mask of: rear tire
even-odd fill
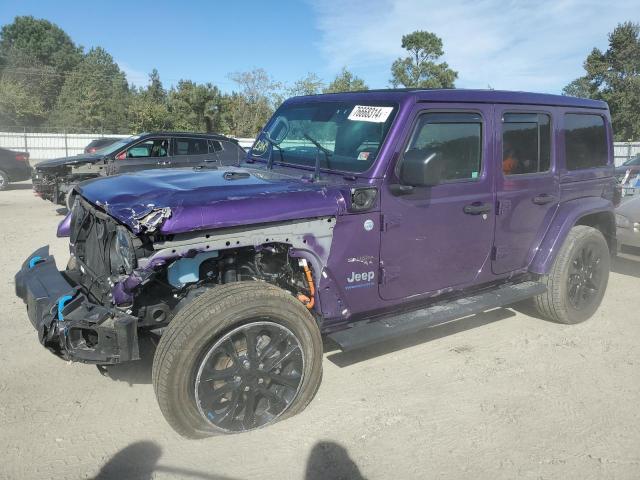
[[[557,322],[567,324],[574,324],[582,322],[590,318],[596,311],[600,305],[608,283],[610,264],[610,254],[607,242],[600,231],[592,227],[580,225],[572,228],[558,254],[548,275],[542,278],[547,286],[547,291],[533,299],[533,304],[539,314],[548,319]]]
[[[9,177],[8,176],[4,171],[0,170],[0,191],[6,190],[9,185],[10,181]]]
[[[188,438],[201,438],[218,434],[235,433],[263,427],[301,412],[313,398],[318,389],[322,374],[322,340],[314,318],[304,306],[288,292],[267,283],[256,281],[234,283],[214,287],[198,296],[182,309],[171,322],[162,336],[154,357],[152,379],[159,406],[165,418],[175,431]]]

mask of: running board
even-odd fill
[[[348,351],[353,350],[391,339],[415,333],[421,330],[496,308],[510,305],[545,292],[547,287],[540,283],[531,281],[502,286],[486,292],[444,303],[439,303],[423,309],[413,311],[368,322],[361,322],[352,327],[328,335],[329,338],[339,345],[342,351]]]

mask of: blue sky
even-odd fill
[[[266,69],[276,80],[291,83],[312,71],[328,82],[345,65],[375,88],[388,87],[390,64],[403,53],[400,44],[402,35],[417,29],[432,31],[444,39],[445,61],[459,72],[458,87],[524,90],[559,93],[564,85],[583,73],[582,62],[593,47],[606,48],[607,34],[620,22],[628,20],[640,22],[640,0],[519,0],[434,1],[430,0],[326,0],[233,1],[88,1],[0,0],[0,24],[10,23],[16,15],[31,15],[57,23],[78,43],[85,47],[102,46],[112,54],[131,82],[145,85],[148,72],[156,67],[167,86],[182,78],[203,82],[209,81],[228,91],[235,85],[228,79],[228,73],[260,67]]]

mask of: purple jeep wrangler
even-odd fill
[[[155,170],[87,181],[76,187],[77,198],[69,216],[60,224],[58,236],[70,236],[71,257],[66,270],[59,272],[47,246],[31,254],[16,277],[16,288],[43,345],[64,359],[106,365],[139,359],[139,334],[161,335],[153,363],[153,384],[161,410],[172,427],[183,436],[198,437],[259,428],[302,411],[313,398],[322,378],[323,334],[344,350],[359,348],[501,306],[529,301],[544,318],[572,324],[591,318],[601,302],[609,279],[610,252],[616,252],[614,209],[618,197],[613,172],[610,116],[606,103],[563,96],[493,91],[449,90],[388,90],[291,98],[276,111],[241,165],[213,170]]]

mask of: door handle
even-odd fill
[[[533,203],[537,205],[543,205],[554,202],[555,200],[555,196],[544,193],[536,196],[532,199]]]
[[[465,206],[463,210],[465,214],[473,215],[477,215],[484,214],[491,212],[492,206],[487,203],[475,202]]]

